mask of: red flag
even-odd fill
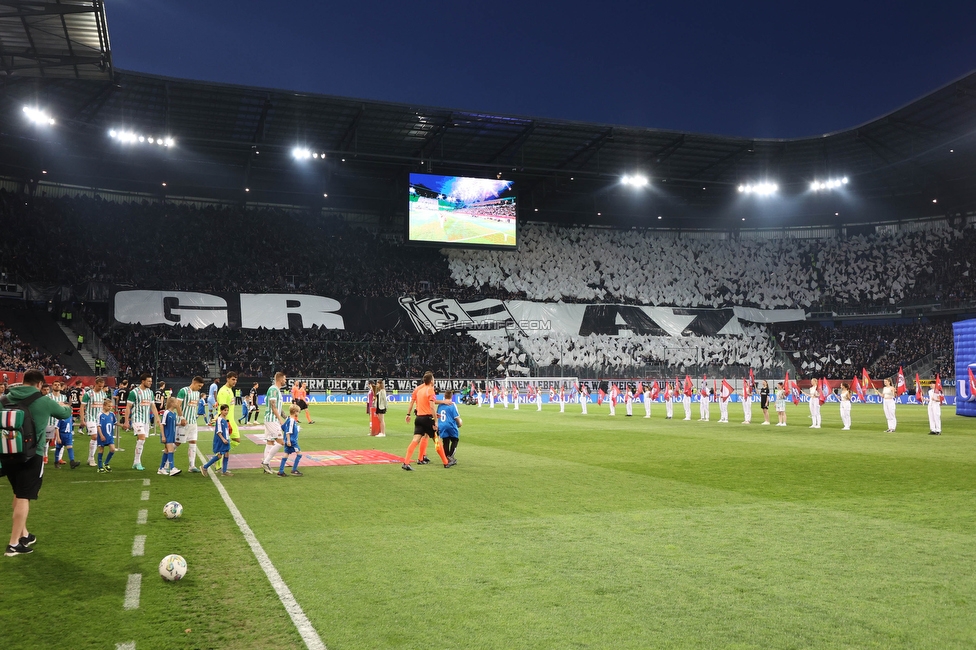
[[[865,391],[872,388],[871,381],[869,374],[866,368],[862,368],[862,373],[861,384]]]
[[[830,392],[830,388],[826,378],[821,378],[819,388],[819,401],[822,406],[826,401]]]
[[[691,380],[690,375],[686,375],[684,382],[684,394],[690,397],[693,393],[693,385]]]
[[[799,388],[796,382],[792,382],[789,378],[789,371],[786,372],[785,388],[791,395],[792,402],[796,405],[799,403]]]
[[[723,401],[727,401],[730,397],[733,391],[733,387],[729,384],[725,378],[723,378],[722,389],[721,394]]]
[[[915,396],[918,403],[921,404],[923,400],[923,395],[920,380],[918,373],[916,373],[915,380],[916,392]]]
[[[866,402],[866,390],[861,384],[856,376],[855,376],[853,380],[852,387],[853,392],[857,395],[859,401],[863,403]]]
[[[900,396],[907,392],[907,385],[902,367],[900,365],[899,369],[896,382],[896,395]]]
[[[717,399],[719,392],[717,384],[715,379],[713,377],[713,386],[712,395]]]
[[[943,393],[943,388],[939,374],[937,374],[935,380],[935,388],[939,393]]]
[[[597,404],[601,406],[606,394],[604,391],[603,391],[602,388],[598,389],[598,399]]]
[[[750,378],[750,381],[743,382],[743,398],[747,399],[751,396],[753,389],[752,382],[753,384],[754,379]]]
[[[755,378],[753,373],[753,369],[750,366],[749,373],[749,387],[748,394],[752,394],[755,384]]]
[[[659,396],[660,391],[659,386],[657,381],[655,380],[652,385],[651,390],[651,400],[657,400]]]
[[[969,389],[970,397],[976,395],[976,378],[974,375],[972,367],[968,367],[968,371],[969,385]]]
[[[643,387],[643,383],[642,381],[638,381],[637,385],[636,392],[638,395],[643,394],[644,391]]]

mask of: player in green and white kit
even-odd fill
[[[283,434],[281,426],[285,420],[281,414],[283,400],[281,389],[286,383],[285,373],[277,372],[274,376],[273,384],[269,388],[266,394],[266,408],[264,422],[266,446],[262,466],[266,474],[277,474],[270,468],[270,462],[276,453],[283,448]]]
[[[104,400],[110,398],[109,392],[105,390],[105,379],[101,377],[96,377],[93,387],[83,393],[81,400],[82,404],[80,411],[81,427],[90,437],[88,465],[96,468],[95,453],[97,448],[98,426]]]
[[[198,405],[200,398],[200,390],[204,383],[203,377],[196,376],[191,380],[191,384],[187,387],[180,389],[176,397],[180,402],[180,411],[181,417],[178,423],[176,435],[176,443],[177,447],[184,442],[188,443],[189,467],[189,472],[194,473],[201,472],[195,465],[198,434]]]
[[[58,418],[50,417],[45,429],[44,463],[48,461],[49,448],[53,446],[57,436],[59,422]],[[50,392],[47,397],[62,406],[68,404],[68,397],[62,392],[63,386],[62,382],[55,380],[51,386]],[[59,460],[55,457],[55,466]]]
[[[124,429],[132,429],[137,437],[133,468],[143,472],[144,468],[141,462],[141,458],[146,438],[149,434],[150,422],[150,414],[159,422],[159,414],[155,405],[152,388],[153,378],[151,373],[143,372],[140,376],[140,384],[129,393],[123,425]]]

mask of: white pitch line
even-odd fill
[[[132,556],[135,557],[144,556],[145,551],[146,535],[136,535],[134,539],[132,550]]]
[[[143,486],[146,487],[150,486],[150,479],[143,479]]]
[[[252,551],[298,631],[306,646],[310,650],[327,650],[326,646],[274,566],[269,557],[229,495],[216,476],[217,471],[211,471],[209,475]],[[207,460],[198,449],[198,454],[203,462]]]
[[[128,578],[123,606],[125,610],[130,610],[137,609],[139,605],[142,575],[140,574],[130,574]]]
[[[136,650],[136,645],[134,641],[124,643],[116,643],[116,650]]]
[[[147,479],[117,479],[115,480],[91,480],[71,481],[70,484],[86,484],[91,483],[100,484],[104,484],[120,482],[143,481]]]
[[[144,509],[138,511],[137,516],[137,524],[146,524],[148,516],[148,510]]]
[[[144,490],[141,494],[141,500],[144,501],[148,501],[150,496],[150,492],[148,490]]]

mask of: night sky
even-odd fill
[[[800,137],[849,128],[891,111],[976,68],[976,5],[973,1],[721,2],[522,1],[518,2],[251,1],[109,0],[106,5],[116,68],[176,77],[468,110],[754,137]]]

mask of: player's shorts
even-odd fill
[[[778,412],[785,412],[786,408],[786,402],[777,400],[775,403],[775,410]]]
[[[87,434],[92,437],[97,437],[98,431],[98,426],[97,422],[94,423],[90,421],[86,423]]]
[[[3,465],[3,470],[14,492],[15,498],[21,499],[36,500],[42,483],[44,465],[42,455],[38,454],[27,460],[23,461],[4,460]]]
[[[149,423],[132,422],[133,433],[138,436],[139,435],[148,436],[150,427]]]
[[[114,445],[114,434],[103,434],[102,438],[97,438],[97,445],[101,447],[106,447],[110,445]]]
[[[177,426],[176,431],[176,443],[183,444],[188,442],[192,443],[196,443],[198,439],[198,424],[194,421],[188,421],[187,425],[183,426]]]
[[[298,400],[294,400],[294,404],[296,404],[300,409],[304,410],[308,408],[308,404],[305,400],[297,399]]]
[[[58,428],[49,426],[45,428],[45,439],[49,441],[54,439]]]
[[[438,431],[439,436],[443,439],[450,438],[459,439],[459,433],[457,429],[447,429],[441,430],[440,428]]]
[[[230,444],[222,441],[218,435],[214,435],[212,447],[212,452],[215,454],[229,453],[230,449]]]
[[[301,451],[298,445],[291,446],[287,444],[284,448],[284,453],[287,455],[295,453],[300,453]]]
[[[280,423],[276,421],[269,422],[265,422],[264,425],[265,438],[266,442],[272,442],[283,439],[283,434]]]
[[[435,438],[434,421],[433,416],[427,415],[419,415],[415,418],[414,425],[414,435],[426,435],[431,438]]]
[[[161,442],[164,444],[175,444],[177,439],[176,427],[170,432],[167,432],[165,428],[162,430],[161,437]]]
[[[377,415],[384,415],[387,413],[387,409],[383,408],[385,409],[376,409],[376,411],[375,411]]]
[[[73,432],[66,433],[62,432],[60,435],[61,444],[64,446],[73,446]]]

